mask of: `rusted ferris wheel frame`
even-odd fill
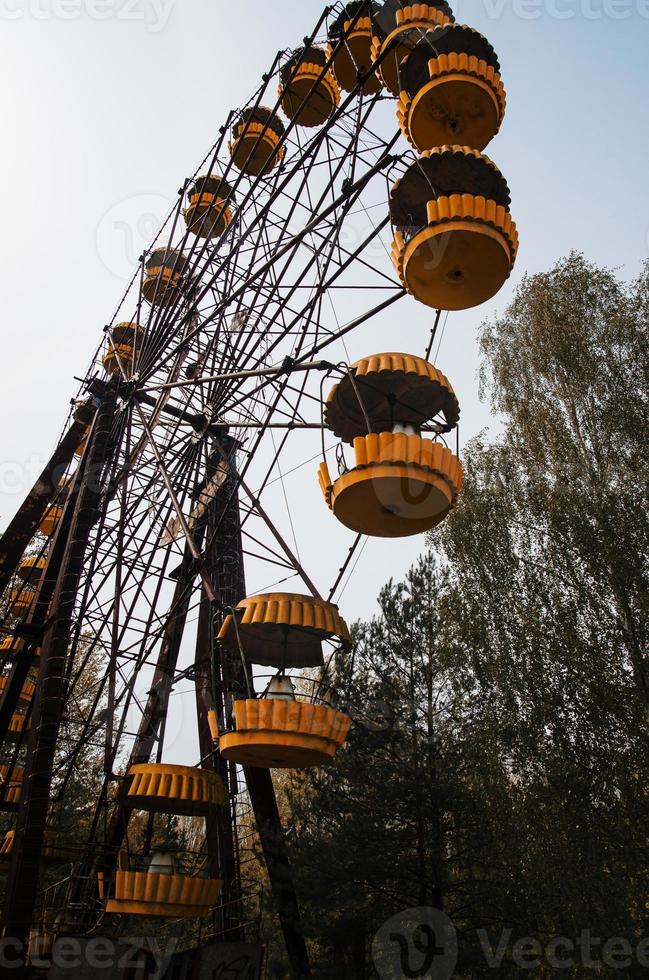
[[[118,682],[124,663],[131,662],[132,672],[154,663],[156,671],[133,747],[132,760],[148,762],[155,748],[159,758],[170,691],[178,678],[189,675],[178,669],[178,655],[196,578],[201,580],[198,631],[192,677],[196,690],[201,764],[232,780],[232,768],[217,757],[208,720],[215,689],[222,693],[215,713],[225,718],[242,678],[240,664],[215,655],[214,625],[245,593],[242,574],[219,587],[219,573],[226,559],[241,570],[250,520],[258,519],[274,539],[264,559],[301,576],[310,592],[319,592],[260,499],[289,434],[296,429],[322,428],[301,414],[309,373],[332,370],[332,363],[315,359],[336,342],[400,300],[406,293],[396,280],[373,266],[363,254],[390,220],[384,217],[353,249],[342,247],[339,233],[374,178],[386,178],[399,159],[392,153],[399,135],[386,140],[369,130],[369,121],[381,95],[357,99],[367,77],[362,78],[305,146],[292,120],[278,141],[278,147],[298,146],[294,156],[268,178],[252,181],[232,174],[232,161],[221,167],[226,127],[199,170],[210,173],[218,166],[230,189],[222,206],[237,202],[237,210],[215,249],[208,238],[189,243],[190,225],[176,242],[183,196],[169,217],[170,235],[190,287],[157,306],[159,282],[151,293],[154,301],[141,344],[136,331],[129,371],[116,359],[120,397],[128,421],[107,465],[112,477],[96,506],[97,527],[88,526],[84,552],[77,563],[79,606],[68,616],[65,684],[59,689],[59,715],[82,670],[75,662],[85,622],[94,637],[81,662],[86,661],[104,633],[110,636],[104,786],[89,842],[95,849],[85,867],[110,872],[125,834],[129,815],[118,799],[103,851],[97,838],[128,709],[138,702],[134,683]],[[309,976],[309,965],[269,770],[245,767],[244,771],[295,976]],[[23,901],[5,918],[5,935],[25,938],[36,894],[37,864],[34,858],[45,828],[46,808],[31,808],[30,789],[24,787],[8,893],[15,897],[22,868]],[[334,329],[322,327],[322,304],[348,270],[362,266],[376,276],[389,296]],[[226,480],[193,525],[186,516],[196,483],[214,464],[204,446],[213,438],[217,457],[227,466],[228,412],[232,428],[255,432],[251,444],[242,448],[243,464],[230,466]],[[171,554],[158,555],[164,534],[143,531],[142,502],[161,486],[166,494],[150,511],[162,528],[169,518],[177,522],[186,544],[167,615],[155,616]],[[208,857],[218,863],[233,886],[226,905],[238,905],[236,819],[208,828]],[[276,428],[285,432],[259,487],[252,487],[247,475],[266,434]],[[131,639],[125,652],[126,617],[138,622],[137,604],[145,593],[134,579],[138,576],[158,582],[141,626],[142,640]],[[95,717],[105,689],[102,681],[75,749],[64,765],[63,786],[78,756],[81,741],[102,727]],[[263,325],[256,336],[227,336],[226,316],[242,316],[250,307]],[[43,706],[38,698],[33,708],[31,746],[52,752],[51,740],[39,747]],[[361,15],[361,6],[313,81],[312,93]],[[330,169],[320,196],[313,202],[310,191],[320,158]],[[188,354],[198,357],[199,377],[182,379],[181,370]],[[361,539],[357,536],[328,595],[332,599]],[[52,642],[46,631],[40,679],[47,682]],[[289,228],[307,199],[311,217],[297,233]],[[140,323],[146,256],[142,256],[135,323]],[[293,341],[282,365],[267,363],[289,338]],[[259,108],[279,55],[252,103]],[[91,465],[97,441],[92,435],[82,461]],[[8,683],[4,697],[22,688],[17,671]],[[84,381],[84,390],[102,390],[90,374]],[[78,512],[68,504],[72,541]],[[329,11],[325,11],[307,43],[313,43]],[[245,227],[241,209],[255,211]],[[296,302],[302,288],[309,291],[307,302]],[[57,588],[67,575],[65,555]],[[236,914],[223,928],[237,930]],[[135,553],[139,542],[147,544],[141,558]],[[373,142],[367,149],[361,145],[367,133]],[[98,413],[108,412],[105,394]],[[350,176],[340,179],[351,160]],[[109,509],[118,500],[118,517]],[[300,265],[303,250],[312,254]],[[64,629],[56,621],[48,631]],[[157,662],[151,655],[160,642]]]

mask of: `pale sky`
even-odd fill
[[[83,374],[124,289],[140,251],[147,245],[187,174],[192,173],[231,108],[243,104],[279,48],[294,47],[311,30],[323,7],[313,0],[235,3],[193,0],[0,0],[0,90],[3,94],[4,148],[0,159],[3,230],[0,249],[5,354],[0,397],[3,424],[0,442],[0,524],[9,520],[56,441],[76,385],[72,376]],[[462,405],[462,441],[494,422],[477,397],[476,330],[483,319],[504,308],[523,272],[543,270],[573,247],[633,278],[649,250],[649,204],[646,191],[649,0],[460,0],[453,5],[457,18],[486,34],[499,55],[509,104],[502,130],[487,150],[509,180],[522,245],[512,279],[494,300],[477,309],[449,316],[437,363],[453,383]],[[312,463],[288,486],[304,563],[324,589],[330,585],[353,535],[337,527],[321,502]],[[348,621],[374,613],[377,590],[389,576],[401,577],[424,544],[420,537],[397,541],[370,540],[340,603]],[[410,298],[401,301],[395,322],[381,321],[380,340],[367,331],[349,344],[356,357],[386,349],[422,352],[433,315]],[[318,452],[318,436],[314,433],[300,460]]]

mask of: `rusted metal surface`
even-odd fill
[[[244,767],[244,773],[271,885],[273,897],[293,975],[294,980],[302,980],[311,976],[310,963],[302,928],[298,902],[293,882],[292,873],[270,771],[262,768]]]
[[[83,472],[52,602],[51,616],[43,633],[37,691],[34,702],[23,785],[3,910],[3,936],[19,944],[23,969],[17,969],[14,975],[18,977],[23,973],[27,944],[37,898],[41,853],[49,803],[55,751],[66,695],[70,633],[74,610],[91,529],[99,510],[101,495],[100,475],[105,465],[116,401],[116,389],[109,389],[99,408],[83,464]]]
[[[137,735],[132,748],[128,766],[146,763],[150,761],[160,730],[166,716],[192,592],[192,586],[196,573],[196,564],[190,548],[186,546],[176,582],[174,594],[166,623],[150,691],[142,715]],[[100,859],[100,868],[108,878],[114,872],[117,862],[117,856],[126,836],[131,810],[125,803],[125,793],[123,793],[113,811],[106,831],[105,850]],[[194,527],[194,540],[200,547],[205,531],[205,520]]]
[[[245,584],[236,479],[235,442],[227,436],[221,436],[222,443],[229,457],[226,464],[217,453],[209,459],[205,480],[205,489],[198,494],[206,515],[210,545],[206,557],[206,566],[216,589],[218,603],[211,603],[204,589],[201,596],[195,662],[195,688],[199,741],[202,765],[218,773],[227,788],[231,788],[237,777],[217,750],[209,723],[209,711],[215,712],[220,732],[229,709],[231,687],[241,673],[240,665],[231,665],[222,656],[216,640],[226,609],[235,604],[245,593]],[[230,797],[230,807],[222,808],[207,820],[206,844],[211,868],[223,881],[222,904],[217,914],[216,928],[228,939],[244,939],[239,858],[236,836],[236,809],[238,802],[236,797]]]
[[[73,421],[17,512],[0,538],[0,594],[6,588],[17,567],[28,544],[35,533],[57,490],[59,481],[73,457],[75,449],[81,441],[87,424],[85,421]]]

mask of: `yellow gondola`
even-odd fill
[[[11,742],[20,741],[23,737],[31,728],[31,722],[24,713],[16,712],[11,718],[6,733],[6,741]]]
[[[298,125],[311,128],[323,125],[332,114],[340,101],[340,88],[331,70],[327,68],[328,60],[327,53],[321,48],[311,45],[297,49],[283,65],[280,71],[279,95],[284,113]]]
[[[430,530],[442,521],[453,506],[461,489],[462,471],[459,459],[444,444],[422,437],[420,430],[425,423],[438,434],[450,431],[457,424],[459,409],[456,397],[446,377],[431,364],[418,356],[396,353],[385,353],[366,358],[351,366],[350,373],[331,390],[325,410],[325,421],[335,434],[354,446],[355,464],[332,480],[326,461],[320,463],[319,478],[325,501],[341,523],[358,533],[381,537],[404,537]]]
[[[429,3],[418,3],[402,6],[392,0],[388,0],[375,17],[374,37],[372,44],[372,60],[379,65],[377,69],[385,85],[394,96],[398,97],[401,89],[399,74],[399,66],[427,30],[453,23],[454,19],[451,9],[445,0],[435,0]]]
[[[263,696],[234,701],[234,728],[220,735],[219,746],[223,758],[240,764],[268,768],[299,768],[321,765],[332,761],[347,735],[351,719],[330,704],[296,699],[291,681],[283,672],[288,668],[323,666],[322,641],[335,639],[344,649],[350,646],[349,630],[334,604],[310,596],[288,593],[270,593],[246,598],[226,619],[219,635],[221,643],[240,652],[248,663],[274,666],[280,673],[271,680]]]
[[[63,515],[63,505],[67,497],[71,483],[72,477],[67,478],[62,478],[59,482],[55,498],[46,511],[38,527],[38,531],[47,536],[51,536],[54,532]]]
[[[162,917],[189,918],[207,915],[218,899],[222,886],[222,880],[175,873],[172,865],[161,873],[149,871],[134,871],[123,869],[116,871],[113,896],[106,901],[106,913]],[[153,868],[157,867],[154,856]]]
[[[38,527],[38,531],[48,537],[52,535],[56,529],[63,515],[63,508],[55,504],[51,504],[46,511]]]
[[[341,13],[329,27],[327,54],[332,61],[332,70],[339,86],[349,93],[357,87],[359,76],[365,76],[372,67],[372,24],[378,5],[370,0],[358,0],[347,4]],[[382,81],[375,71],[363,84],[362,91],[364,95],[371,95],[381,91]]]
[[[144,338],[145,331],[139,324],[132,322],[124,322],[114,326],[110,331],[106,352],[103,357],[102,361],[104,368],[108,374],[122,377],[122,372],[128,378],[132,376],[134,359],[137,362]]]
[[[322,640],[337,638],[346,648],[350,643],[349,631],[336,606],[321,599],[294,593],[266,593],[245,598],[238,604],[234,613],[226,616],[218,638],[230,650],[237,651],[241,648],[248,662],[276,668],[315,667],[323,665]]]
[[[518,249],[518,233],[509,211],[510,194],[505,179],[492,161],[468,147],[445,146],[426,153],[410,167],[393,188],[390,205],[392,222],[395,232],[391,257],[404,288],[419,301],[435,309],[458,310],[479,306],[497,293],[511,273]]]
[[[44,838],[41,856],[43,861],[50,864],[63,863],[74,859],[80,851],[68,842],[60,833],[47,828],[44,832]],[[5,874],[13,850],[15,835],[15,831],[11,829],[7,831],[4,838],[0,844],[0,874]]]
[[[11,766],[2,762],[0,765],[0,788],[4,793],[4,798],[3,803],[6,808],[15,808],[19,804],[24,775],[24,768],[17,766]]]
[[[26,618],[36,598],[36,591],[28,588],[20,590],[12,590],[10,597],[10,612],[22,619]]]
[[[0,642],[0,653],[5,655],[10,654],[18,654],[22,648],[22,641],[11,637],[7,637]]]
[[[0,652],[6,657],[11,657],[19,655],[23,649],[23,641],[12,637],[8,637],[0,642]],[[40,647],[33,651],[34,656],[40,656]]]
[[[187,263],[186,256],[179,250],[168,246],[154,249],[149,256],[145,264],[145,276],[142,286],[142,294],[145,300],[153,305],[167,306],[176,299],[182,285]]]
[[[29,682],[25,682],[22,687],[20,696],[20,700],[24,703],[29,703],[33,698],[36,689],[34,683]],[[0,676],[0,698],[4,693],[7,682],[7,676]]]
[[[201,238],[216,238],[230,225],[233,216],[230,204],[234,202],[233,192],[230,184],[217,174],[209,174],[197,177],[190,185],[187,194],[189,203],[183,214],[187,226],[192,233]]]
[[[331,390],[327,398],[324,411],[325,424],[337,437],[352,445],[355,436],[375,432],[392,431],[394,425],[419,427],[435,419],[435,430],[440,433],[450,432],[458,423],[460,412],[458,400],[446,376],[426,360],[415,355],[389,352],[360,359],[350,366],[349,371]]]
[[[233,163],[240,170],[252,176],[265,175],[282,162],[285,147],[279,145],[285,132],[285,128],[280,118],[271,110],[265,107],[247,107],[232,128],[232,138],[229,144],[229,149]]]
[[[222,735],[220,741],[221,753],[225,759],[244,765],[267,768],[304,768],[318,766],[331,762],[346,738],[350,725],[349,717],[332,707],[292,700],[265,698],[239,700],[234,703],[234,715],[236,730]]]
[[[216,903],[222,887],[222,881],[197,874],[187,874],[171,853],[154,852],[145,871],[132,869],[125,854],[120,854],[120,866],[115,875],[111,896],[106,900],[106,913],[185,918],[206,915]],[[129,807],[153,814],[171,814],[207,817],[216,807],[225,805],[228,800],[227,790],[218,774],[208,769],[160,763],[134,765],[129,769],[125,783],[125,802]],[[99,888],[103,893],[103,878]]]
[[[401,89],[397,113],[401,129],[408,140],[420,152],[448,144],[460,144],[482,151],[499,130],[505,113],[506,97],[499,71],[500,66],[493,48],[482,35],[466,26],[455,24],[427,32],[400,65]]]
[[[6,873],[6,868],[5,863],[9,860],[13,847],[15,835],[15,830],[8,830],[5,835],[5,836],[0,845],[0,861],[3,863],[0,866],[0,873]]]
[[[17,576],[25,583],[33,587],[38,584],[45,570],[46,564],[46,557],[34,555],[29,555],[22,559],[16,571]]]
[[[340,522],[355,532],[378,537],[405,537],[429,531],[443,520],[454,505],[461,488],[462,473],[458,458],[443,445],[415,435],[380,433],[354,439],[355,465],[336,479],[331,479],[326,462],[320,464],[319,479],[326,502]]]
[[[227,791],[219,775],[207,769],[169,764],[139,764],[131,767],[128,773],[127,804],[134,808],[155,813],[168,813],[189,816],[205,816],[212,808],[227,804]]]

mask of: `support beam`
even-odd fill
[[[54,451],[54,452],[14,517],[0,538],[0,594],[5,590],[18,565],[27,546],[34,535],[52,500],[57,491],[59,480],[72,459],[75,450],[81,441],[88,424],[86,420],[74,420]]]
[[[299,908],[292,878],[292,874],[270,770],[253,767],[244,767],[244,774],[267,868],[276,909],[278,915],[291,968],[293,980],[304,980],[312,975],[305,941],[301,925]]]
[[[194,560],[205,589],[211,601],[215,601],[216,597],[211,581],[204,566],[200,551],[200,547],[194,539],[193,532],[190,528],[173,486],[160,450],[155,441],[149,424],[146,419],[140,405],[136,400],[135,407],[155,459],[157,467],[171,501],[185,538],[186,543]]]
[[[186,544],[175,588],[170,610],[165,626],[157,662],[151,686],[127,767],[149,762],[163,722],[166,716],[175,672],[192,593],[192,585],[196,575],[196,563],[191,550]],[[125,840],[131,811],[124,803],[125,798],[123,793],[112,813],[106,833],[105,850],[97,865],[108,881],[116,867],[118,853]],[[200,548],[205,532],[205,521],[201,520],[193,527],[194,541]]]
[[[206,568],[216,590],[217,602],[213,604],[203,587],[198,626],[195,662],[195,688],[199,742],[202,767],[216,771],[229,791],[236,780],[236,775],[216,750],[209,721],[209,711],[215,712],[219,729],[223,726],[230,699],[228,688],[231,681],[221,657],[216,638],[228,606],[234,605],[245,593],[235,463],[236,441],[221,432],[221,442],[229,456],[227,475],[207,506],[207,526],[209,539],[212,543],[205,558]],[[216,930],[226,939],[244,941],[238,849],[236,838],[236,798],[230,797],[230,803],[208,818],[206,839],[210,868],[223,882],[220,908],[217,912]],[[208,462],[204,485],[208,488],[225,464],[218,454],[212,454]],[[219,538],[212,540],[217,526],[220,530]]]
[[[262,506],[260,500],[248,486],[241,475],[237,475],[237,481],[257,513],[263,520],[269,530],[286,555],[290,564],[300,576],[309,589],[312,595],[317,598],[322,598],[321,594],[299,561]],[[214,445],[224,461],[228,462],[228,455],[220,441],[215,440]]]
[[[18,635],[23,634],[22,647],[14,656],[14,660],[6,680],[4,691],[0,699],[0,744],[4,743],[12,718],[16,711],[22,690],[30,669],[36,665],[36,649],[40,644],[48,609],[52,600],[65,553],[74,510],[74,496],[70,493],[51,548],[43,575],[38,585],[35,600],[25,623],[17,628]],[[0,802],[4,794],[0,790]]]
[[[335,369],[335,365],[327,361],[323,360],[297,364],[288,358],[283,364],[273,367],[247,370],[206,376],[180,381],[149,386],[143,391],[148,392],[198,386],[202,384],[231,380],[243,380],[248,378],[265,377],[279,377],[288,374],[313,370],[327,371]],[[141,397],[139,390],[136,396]]]
[[[301,927],[298,902],[293,883],[276,796],[269,770],[244,767],[244,774],[292,972],[293,980],[302,980],[311,976],[308,953]],[[216,460],[220,459],[229,466],[229,474],[215,498],[216,504],[209,520],[219,529],[218,537],[210,540],[205,559],[215,570],[214,580],[222,615],[246,593],[237,488],[241,483],[236,468],[235,441],[222,433],[214,443]],[[232,697],[246,697],[253,680],[238,655],[228,652],[215,643],[212,647],[212,673],[211,683],[220,732],[226,729],[232,710]],[[200,731],[201,703],[206,693],[206,678],[197,675],[197,697]],[[221,757],[208,753],[217,771],[226,776],[228,768]],[[228,875],[227,854],[222,854],[222,876]],[[228,511],[223,515],[223,505]]]
[[[98,410],[90,442],[83,460],[83,471],[61,569],[52,601],[51,618],[44,632],[37,689],[34,701],[23,785],[5,896],[2,922],[4,938],[13,940],[17,948],[17,968],[13,974],[18,980],[25,975],[28,942],[37,900],[41,856],[49,802],[56,745],[66,697],[69,645],[73,616],[91,529],[99,510],[101,498],[101,482],[99,476],[106,464],[116,403],[116,388],[111,388]]]

